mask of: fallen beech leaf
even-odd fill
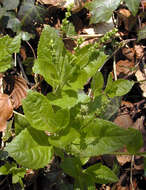
[[[115,118],[114,123],[121,127],[126,129],[130,127],[131,126],[133,126],[133,121],[130,115],[126,110],[126,109]],[[133,104],[131,104],[131,103],[126,101],[122,101],[121,104],[122,108],[124,106],[126,108],[131,108],[132,109],[133,108]]]
[[[140,45],[136,45],[134,46],[136,57],[137,59],[141,59],[143,57],[144,53],[144,48]]]
[[[128,162],[131,162],[131,157],[133,156],[127,155],[117,155],[116,157],[119,164],[122,166]]]
[[[122,49],[122,52],[125,57],[129,59],[128,60],[132,61],[133,60],[134,61],[135,52],[133,48],[128,48],[126,47]]]
[[[120,74],[126,76],[132,74],[131,71],[133,67],[134,69],[134,62],[132,61],[125,60],[121,60],[117,62],[116,67],[116,72],[118,77]]]
[[[27,84],[24,78],[20,76],[15,76],[14,80],[15,80],[14,88],[11,94],[10,93],[10,98],[13,105],[14,106],[12,107],[17,109],[21,104],[22,106],[22,99],[24,99],[26,97],[28,88]]]
[[[129,10],[122,8],[124,9],[120,9],[117,11],[118,21],[118,25],[121,26],[122,26],[123,23],[124,25],[124,29],[128,30],[126,31],[131,31],[132,28],[135,24],[137,18],[133,16]]]
[[[146,9],[146,0],[141,0],[142,8]]]
[[[6,126],[7,120],[10,119],[13,113],[13,107],[8,95],[6,94],[4,94],[0,93],[0,130],[1,132],[5,130]]]
[[[114,123],[120,126],[121,127],[126,129],[130,127],[131,126],[133,126],[133,122],[129,114],[128,113],[124,113],[118,116],[117,117],[114,121]]]
[[[21,47],[20,49],[20,53],[23,59],[24,62],[27,58],[25,47]]]
[[[146,70],[145,68],[143,72],[139,71],[141,70],[137,70],[136,74],[135,72],[135,75],[137,79],[137,81],[143,81],[140,83],[140,87],[143,92],[143,97],[146,97],[146,80],[145,82],[146,78]]]

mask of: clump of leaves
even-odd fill
[[[112,17],[113,13],[118,7],[120,5],[121,1],[122,0],[94,0],[91,2],[86,4],[86,6],[90,11],[92,16],[91,18],[91,22],[94,23],[106,22]],[[137,13],[139,8],[140,2],[140,0],[125,0],[121,2],[124,2],[125,2],[128,8],[132,13],[135,16]]]
[[[22,0],[24,1],[16,0],[12,0],[14,1],[8,0],[2,0],[0,6],[0,26],[3,30],[6,28],[10,29],[14,32],[20,33],[23,29],[24,30],[29,32],[33,32],[34,31],[34,27],[36,23],[38,24],[43,23],[43,19],[46,12],[46,11],[42,6],[36,5],[35,0]]]
[[[7,145],[5,149],[9,154],[19,164],[27,168],[37,169],[45,166],[50,163],[54,155],[59,155],[62,159],[61,166],[65,173],[75,178],[75,188],[86,189],[90,187],[95,188],[95,183],[105,183],[114,182],[118,180],[115,174],[108,168],[100,164],[96,164],[84,170],[82,168],[82,162],[85,158],[87,160],[92,156],[114,153],[121,148],[126,145],[129,152],[128,154],[136,154],[143,144],[141,133],[133,129],[123,129],[111,122],[106,120],[112,117],[114,111],[109,116],[105,115],[105,110],[109,108],[108,106],[110,102],[114,101],[128,92],[132,87],[135,82],[122,79],[113,82],[111,74],[109,76],[106,88],[103,91],[103,77],[101,73],[97,71],[104,63],[107,59],[107,55],[101,50],[96,52],[93,57],[93,52],[90,45],[84,47],[72,54],[65,49],[63,42],[59,36],[57,31],[49,26],[45,26],[42,32],[39,43],[37,53],[38,56],[35,62],[33,69],[35,73],[43,76],[47,83],[51,85],[54,90],[46,96],[34,91],[29,91],[27,96],[23,101],[23,105],[24,115],[15,117],[15,123],[16,137]],[[83,92],[84,85],[90,77],[93,77],[91,88],[93,94],[92,98]],[[109,105],[111,110],[112,105]],[[63,155],[65,151],[66,156]]]
[[[11,163],[6,162],[5,165],[1,166],[0,169],[0,175],[6,175],[11,174],[12,176],[12,183],[14,184],[19,183],[23,188],[24,186],[22,179],[26,173],[26,169],[24,168],[18,168],[16,163],[13,162]]]

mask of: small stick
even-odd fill
[[[13,110],[13,113],[20,116],[25,118],[25,115],[22,114]]]
[[[30,43],[27,41],[26,42],[27,44],[30,48],[33,54],[35,60],[37,58],[34,50]]]
[[[132,190],[136,190],[134,189],[133,180],[132,173],[134,162],[134,156],[133,154],[131,158],[131,162],[130,175],[130,181],[132,189]]]
[[[114,75],[115,81],[117,80],[117,76],[116,67],[116,59],[114,54],[113,68]]]

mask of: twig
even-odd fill
[[[113,68],[113,70],[115,81],[117,80],[117,76],[116,67],[116,59],[114,54]]]
[[[133,154],[129,152],[113,152],[110,154],[115,155],[131,155],[132,157]],[[140,156],[146,156],[146,152],[139,152],[135,153],[135,155]]]
[[[92,38],[99,38],[105,36],[102,34],[88,34],[90,35],[86,34],[82,34],[82,35],[73,36],[69,37],[65,37],[64,39],[69,39],[73,38],[71,39],[85,38],[87,39]]]
[[[3,185],[3,184],[8,177],[7,175],[0,183],[0,186]]]
[[[3,93],[3,75],[2,77],[0,72],[0,93]]]
[[[24,69],[22,65],[22,63],[19,56],[17,56],[18,63],[21,70],[23,76],[29,85],[29,81],[25,73]]]
[[[14,53],[14,65],[16,68],[17,64],[17,53]]]
[[[30,48],[33,54],[35,60],[37,58],[34,50],[30,43],[27,41],[26,42],[27,44]]]
[[[20,116],[25,118],[25,115],[22,114],[13,110],[13,113]]]
[[[3,93],[3,76],[0,76],[0,93]],[[4,148],[4,144],[3,137],[5,136],[5,132],[3,130],[2,135],[2,139],[1,146],[2,150]],[[1,73],[0,72],[0,74],[1,74]]]
[[[2,132],[1,145],[1,149],[3,150],[5,145],[5,141],[4,143],[3,139],[5,135],[5,131]]]
[[[27,44],[30,48],[33,54],[35,60],[36,58],[37,60],[37,57],[33,48],[29,42],[27,40],[26,42]],[[38,80],[38,74],[36,74],[35,73],[34,78],[36,85],[39,83]]]
[[[130,175],[130,181],[132,189],[132,190],[136,190],[134,189],[133,180],[132,173],[134,162],[134,156],[133,154],[131,158],[131,162]]]

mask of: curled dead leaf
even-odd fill
[[[143,9],[146,9],[146,0],[141,0],[141,4]]]
[[[0,130],[1,132],[5,130],[6,126],[6,123],[8,119],[10,119],[13,113],[13,107],[8,95],[6,94],[4,94],[0,93]]]
[[[72,11],[77,12],[81,10],[84,6],[84,5],[86,2],[90,2],[90,0],[76,0],[78,1],[74,0],[67,0],[69,1],[63,0],[37,0],[39,3],[49,5],[57,6],[63,8],[67,8],[69,6],[73,4],[74,6],[72,10]]]
[[[124,25],[124,29],[127,31],[131,31],[132,27],[134,26],[136,21],[136,17],[133,16],[130,11],[124,8],[123,9],[119,9],[117,12],[118,20],[118,26],[120,26]]]
[[[122,49],[123,56],[124,55],[128,60],[132,61],[133,60],[134,62],[134,58],[135,52],[133,48],[129,48],[128,46],[128,48],[126,47]]]
[[[117,155],[116,157],[119,164],[122,166],[128,162],[131,162],[131,157],[133,156],[127,155]]]
[[[137,70],[137,72],[135,74],[136,77],[138,82],[140,82],[140,87],[143,92],[143,97],[146,97],[146,70],[145,68],[143,72],[142,72],[139,70]]]
[[[15,107],[16,109],[20,106],[22,105],[22,99],[24,99],[26,97],[28,88],[27,83],[23,77],[19,76],[15,76],[15,81],[14,88],[11,94],[10,93],[10,98],[14,109]]]
[[[144,55],[144,47],[140,45],[136,45],[134,46],[136,57],[137,59],[141,59]]]

